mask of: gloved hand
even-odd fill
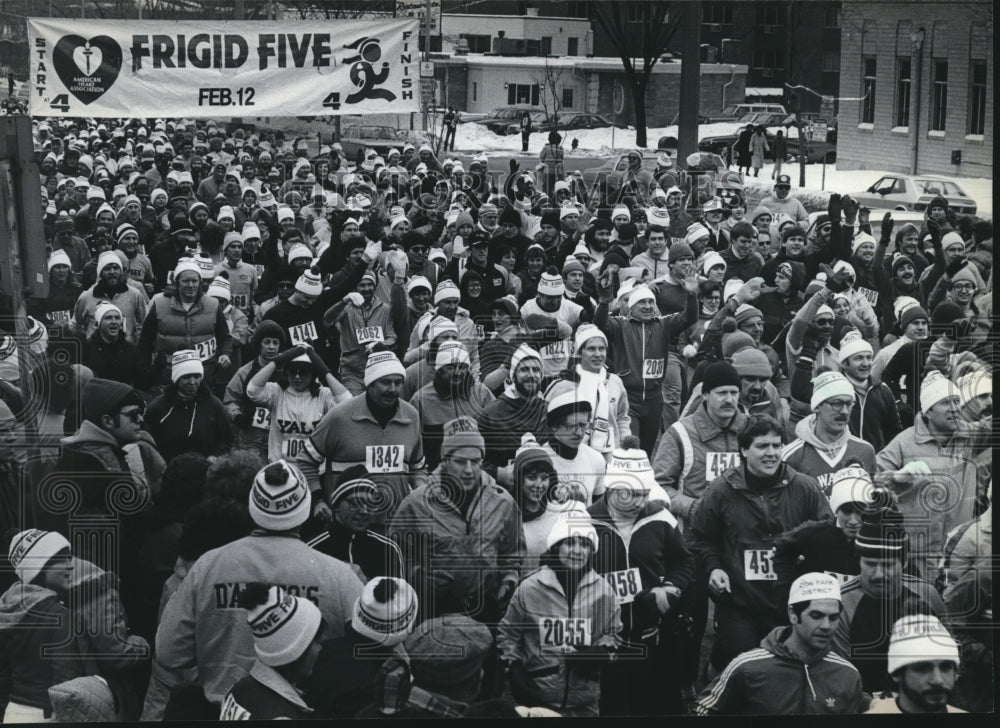
[[[949,279],[953,277],[968,264],[968,262],[964,255],[950,262],[946,268],[945,273]]]
[[[754,277],[749,280],[740,287],[734,295],[739,304],[748,303],[756,299],[760,295],[762,286],[764,282],[763,277]]]
[[[956,319],[946,331],[941,335],[944,339],[952,341],[957,341],[969,335],[973,327],[973,321],[964,319]]]
[[[851,286],[851,276],[849,271],[843,269],[834,273],[829,266],[824,265],[820,267],[827,273],[827,279],[824,285],[829,290],[834,293],[839,293],[848,290]]]
[[[398,250],[391,250],[385,255],[387,267],[391,268],[393,274],[397,277],[405,278],[408,268],[408,258],[405,252]]]
[[[842,200],[841,195],[837,193],[832,193],[828,202],[828,215],[831,222],[839,222],[841,218],[842,208]]]
[[[363,306],[364,300],[363,295],[358,292],[354,291],[345,295],[343,300],[352,305],[359,307]]]
[[[306,348],[306,353],[317,372],[317,376],[320,380],[324,379],[326,375],[330,373],[330,369],[319,355],[312,347]]]
[[[509,167],[511,175],[516,174],[519,168],[519,164],[516,159],[512,158],[509,162]]]
[[[932,219],[927,219],[925,223],[929,234],[930,234],[933,246],[937,250],[941,245],[941,228],[938,222]]]
[[[279,369],[291,361],[305,352],[306,348],[300,345],[291,348],[281,353],[272,360]]]
[[[544,705],[545,701],[540,691],[529,676],[523,663],[515,661],[508,666],[507,673],[512,695],[519,704],[530,706]]]
[[[370,241],[365,248],[362,257],[365,262],[371,265],[379,260],[382,252],[382,245],[381,241]]]
[[[853,225],[857,217],[859,209],[859,203],[848,195],[844,195],[841,200],[841,206],[845,221],[849,224]]]
[[[891,237],[892,231],[894,226],[894,222],[891,215],[891,212],[887,212],[883,217],[881,225],[881,243],[887,245]]]

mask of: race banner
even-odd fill
[[[147,118],[151,117],[296,116],[419,112],[419,83],[418,20],[410,19],[254,22],[204,21],[154,21],[29,18],[27,24],[32,69],[29,114],[36,116]]]

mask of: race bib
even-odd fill
[[[271,414],[268,408],[258,406],[256,407],[252,416],[251,423],[252,427],[267,430],[270,428],[271,420]]]
[[[543,346],[540,352],[543,359],[562,359],[564,356],[565,342],[561,341]]]
[[[480,324],[476,324],[475,329],[476,334],[477,338],[481,340],[485,338],[485,329],[484,325]]]
[[[877,305],[878,297],[879,296],[879,292],[862,286],[857,286],[856,291],[862,294],[869,302],[874,309]]]
[[[249,309],[249,294],[231,294],[231,303],[235,308],[242,309]]]
[[[672,245],[676,245],[680,244],[685,243],[685,238],[681,238],[673,237],[671,238],[672,244]]]
[[[538,619],[539,639],[542,648],[560,648],[589,646],[591,642],[591,618],[571,618],[543,617]]]
[[[391,473],[402,472],[404,468],[404,445],[366,445],[366,467],[369,473]]]
[[[738,467],[740,464],[740,454],[737,452],[706,452],[705,473],[706,471],[706,482],[711,482],[722,474],[725,470]]]
[[[49,318],[54,324],[67,325],[70,321],[71,315],[69,310],[61,310],[59,311],[54,311],[49,313]]]
[[[318,339],[315,323],[313,320],[308,322],[290,327],[289,332],[291,342],[293,346],[306,342],[311,342]]]
[[[774,569],[774,556],[775,550],[772,548],[768,549],[744,549],[744,557],[745,577],[747,581],[777,581],[777,575]]]
[[[370,326],[368,327],[360,327],[355,329],[356,337],[359,345],[363,345],[371,343],[379,342],[384,340],[383,331],[382,326]]]
[[[211,338],[195,344],[195,348],[201,361],[206,361],[211,359],[215,356],[217,348],[217,343],[214,336]]]
[[[295,459],[300,453],[304,452],[305,448],[306,438],[291,438],[284,440],[282,446],[282,455],[284,458]]]
[[[638,569],[634,567],[626,570],[616,571],[605,574],[605,577],[611,585],[617,597],[619,604],[627,604],[632,602],[641,590],[641,581]]]
[[[658,359],[644,359],[643,364],[643,379],[658,379],[663,377],[664,373],[664,359],[660,358]]]

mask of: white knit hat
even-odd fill
[[[964,405],[977,397],[985,395],[992,395],[993,391],[992,384],[992,376],[988,371],[976,370],[959,378],[956,384]]]
[[[231,288],[230,281],[226,278],[222,276],[218,276],[212,281],[207,290],[206,294],[211,297],[223,298],[227,302],[231,300]]]
[[[723,295],[723,301],[726,302],[740,290],[745,283],[746,282],[739,278],[731,278],[725,281]]]
[[[202,280],[212,280],[215,276],[215,265],[213,259],[206,255],[199,254],[193,259],[197,267]]]
[[[224,205],[220,207],[217,217],[217,220],[220,221],[224,219],[228,219],[235,220],[235,215],[234,211],[232,207],[228,205]]]
[[[702,240],[710,237],[710,232],[705,226],[699,223],[692,223],[687,229],[684,240],[690,247]]]
[[[870,234],[863,232],[859,232],[852,241],[852,253],[856,253],[859,247],[864,244],[871,244],[872,246],[876,246],[876,241]]]
[[[239,232],[231,231],[226,233],[223,243],[222,249],[224,250],[234,243],[243,243],[244,236]]]
[[[323,285],[319,275],[310,269],[305,269],[296,281],[295,286],[295,290],[308,295],[317,296],[321,295],[323,291]]]
[[[174,353],[171,359],[171,380],[176,383],[181,377],[193,374],[204,375],[204,368],[199,355],[197,351],[192,349],[179,350]]]
[[[512,378],[516,373],[517,369],[522,362],[529,359],[537,360],[541,365],[541,356],[539,352],[531,347],[527,343],[523,343],[511,354],[510,370]]]
[[[70,549],[70,545],[67,539],[60,533],[53,531],[43,531],[35,529],[30,529],[16,534],[11,542],[9,552],[9,560],[21,582],[28,585],[42,572],[49,561],[59,552],[64,549]]]
[[[724,258],[717,251],[710,251],[705,256],[701,265],[703,274],[707,276],[710,270],[714,267],[721,265],[725,271],[727,264]]]
[[[898,670],[911,664],[935,660],[946,660],[954,662],[957,667],[960,662],[959,648],[956,641],[936,616],[925,614],[918,614],[900,618],[893,626],[888,649],[888,671],[891,675]]]
[[[821,403],[833,397],[842,396],[854,399],[855,393],[853,386],[843,373],[835,371],[827,371],[820,374],[812,380],[813,390],[810,402],[811,408],[814,412]]]
[[[313,254],[307,246],[301,243],[294,243],[289,249],[287,257],[288,262],[290,263],[294,260],[302,258],[306,258],[311,261],[313,257]]]
[[[841,591],[839,583],[836,578],[826,573],[810,572],[800,576],[791,584],[788,601],[789,605],[815,600],[830,599],[841,601]]]
[[[96,325],[100,326],[104,317],[109,313],[116,312],[122,317],[122,311],[114,304],[109,301],[100,301],[96,307],[94,313],[94,320]]]
[[[201,276],[201,271],[194,259],[189,257],[184,257],[179,259],[172,273],[172,280],[175,284],[181,273],[186,271],[193,272]]]
[[[942,236],[941,243],[942,250],[947,250],[951,247],[956,246],[961,246],[964,250],[965,244],[960,234],[954,231],[949,231]]]
[[[111,250],[108,250],[101,253],[98,258],[96,273],[99,278],[105,267],[112,265],[122,266],[121,260],[115,252]]]
[[[282,459],[261,469],[255,476],[249,497],[249,512],[255,524],[270,531],[287,531],[302,525],[309,517],[311,505],[311,495],[305,478],[297,466]]]
[[[277,210],[277,219],[279,223],[285,220],[294,220],[295,215],[292,209],[286,206],[279,206]]]
[[[616,217],[625,216],[630,222],[631,218],[631,214],[627,207],[623,205],[618,205],[612,209],[611,219],[613,222]]]
[[[287,593],[279,586],[269,586],[265,601],[248,609],[247,621],[253,634],[255,653],[262,664],[273,667],[288,665],[303,655],[315,637],[322,623],[322,616],[319,608],[306,598],[296,597]],[[253,591],[265,585],[248,585],[245,590]],[[244,600],[251,595],[247,594],[240,599]]]
[[[835,318],[835,314],[833,310],[829,305],[823,304],[818,308],[814,317],[814,320],[824,315],[828,315]]]
[[[837,471],[833,474],[829,499],[831,511],[835,514],[839,508],[848,503],[859,503],[867,505],[875,503],[875,489],[871,477],[863,468],[852,466]]]
[[[657,207],[651,207],[646,210],[647,217],[647,221],[650,226],[654,225],[658,225],[665,228],[669,226],[671,220],[669,213],[666,209]],[[654,191],[654,198],[657,197],[656,190],[662,191],[662,188],[657,187]],[[666,196],[665,191],[663,193],[664,199]]]
[[[351,621],[351,626],[354,631],[370,640],[386,647],[393,647],[402,642],[412,629],[417,617],[418,609],[418,599],[415,591],[404,579],[388,577],[376,577],[364,585],[361,595],[354,603]]]
[[[387,351],[379,351],[369,355],[365,368],[364,375],[364,386],[367,387],[377,380],[387,376],[394,375],[405,376],[405,369],[394,353]]]
[[[546,538],[546,549],[552,549],[555,545],[564,540],[576,536],[586,538],[591,542],[594,554],[598,551],[599,543],[598,535],[589,515],[586,511],[573,509],[561,514],[555,521]]]
[[[251,239],[260,239],[261,237],[259,227],[254,222],[248,222],[244,224],[241,235],[244,241]]]
[[[932,370],[925,376],[920,389],[920,410],[925,412],[938,403],[950,397],[961,397],[960,390],[946,377],[939,370]]]
[[[640,302],[647,299],[655,301],[655,296],[650,288],[645,285],[636,285],[628,295],[627,305],[630,310],[635,305]]]
[[[638,486],[647,492],[651,491],[656,484],[653,470],[646,452],[638,448],[626,449],[618,448],[613,451],[611,461],[608,465],[605,478],[605,486],[607,490],[618,488],[631,488]]]
[[[594,324],[587,323],[583,323],[577,329],[574,340],[574,353],[578,354],[589,339],[597,338],[601,339],[607,347],[608,341],[604,332]]]
[[[850,332],[842,339],[839,351],[839,363],[843,363],[852,356],[862,353],[873,354],[873,347],[857,332]]]
[[[65,265],[69,267],[73,267],[71,261],[67,253],[62,249],[56,249],[49,258],[47,264],[47,268],[50,272],[54,266],[61,265]]]
[[[438,282],[434,295],[434,303],[437,304],[447,300],[459,300],[461,296],[458,288],[453,281],[446,279]]]
[[[856,272],[853,265],[848,262],[843,260],[839,260],[832,266],[832,272],[835,274],[841,271],[847,271],[852,278],[856,280]]]
[[[433,291],[433,288],[427,278],[423,276],[418,275],[410,278],[405,285],[405,292],[409,295],[414,290],[418,288],[423,288],[429,291]]]
[[[537,291],[538,295],[561,296],[565,293],[565,284],[560,274],[556,273],[543,272],[540,277],[537,287]]]
[[[449,365],[470,364],[470,357],[468,352],[464,345],[458,341],[445,341],[440,346],[436,355],[434,366],[435,371],[445,366]]]

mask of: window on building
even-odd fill
[[[785,23],[785,10],[784,5],[767,3],[768,4],[761,4],[756,7],[756,24],[759,26],[783,26]]]
[[[836,8],[827,8],[825,15],[825,27],[830,28],[840,28],[840,7]]]
[[[578,55],[578,38],[574,37],[567,38],[567,56],[574,56]]]
[[[561,103],[562,108],[573,108],[574,102],[574,88],[563,88],[562,92],[562,96]]]
[[[583,18],[587,18],[591,17],[591,3],[586,1],[579,1],[577,2],[568,2],[566,6],[566,17]]]
[[[970,76],[971,80],[969,114],[969,134],[983,135],[985,127],[985,117],[987,90],[987,67],[985,61],[973,61]]]
[[[894,127],[908,127],[910,114],[912,71],[912,59],[907,56],[899,56],[897,60],[897,71],[896,104],[894,119]]]
[[[473,81],[472,86],[472,101],[478,101],[478,83]]]
[[[862,61],[863,74],[862,79],[862,95],[864,98],[862,102],[862,123],[873,124],[875,113],[876,77],[876,61],[875,57],[865,57]]]
[[[636,23],[642,23],[646,22],[646,7],[645,3],[637,2],[631,2],[627,5],[626,12],[626,18],[627,22]]]
[[[839,50],[832,50],[828,49],[823,51],[823,72],[839,72],[840,68],[840,54]]]
[[[947,109],[948,60],[933,59],[932,64],[931,117],[930,129],[936,131],[945,131],[946,127]]]
[[[539,106],[539,84],[508,84],[507,88],[508,92],[508,105],[526,105]]]
[[[773,50],[755,49],[753,55],[753,68],[756,70],[783,70],[783,54]]]
[[[732,25],[733,21],[733,5],[730,3],[704,3],[702,6],[702,23],[710,25]]]
[[[488,35],[463,34],[459,37],[465,38],[468,44],[470,53],[488,53],[492,51],[492,37]]]
[[[552,37],[548,36],[543,36],[541,39],[541,55],[547,56],[552,54]]]

